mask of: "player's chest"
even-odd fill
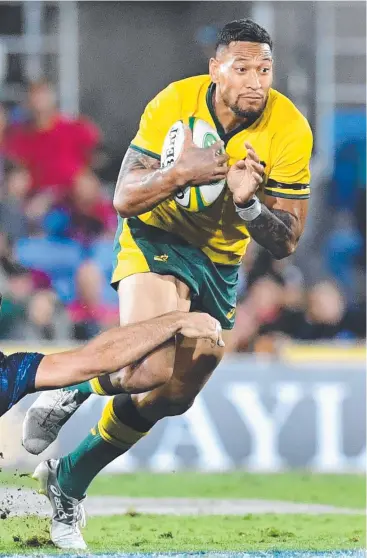
[[[269,172],[274,163],[273,159],[274,157],[274,138],[273,127],[269,125],[268,118],[266,124],[261,122],[248,128],[237,129],[227,132],[218,120],[213,110],[208,105],[208,99],[206,95],[205,99],[201,97],[198,107],[193,111],[189,111],[185,117],[194,116],[205,121],[215,129],[224,142],[226,151],[229,157],[229,165],[231,166],[239,160],[244,159],[247,153],[245,142],[250,142],[260,159],[264,163],[265,173],[269,177]]]
[[[265,169],[265,174],[268,176],[273,163],[272,159],[271,138],[270,134],[267,130],[257,131],[247,131],[245,130],[231,138],[225,142],[225,148],[229,158],[229,165],[231,166],[240,160],[246,158],[247,152],[245,145],[245,142],[249,142],[252,146],[257,154]]]

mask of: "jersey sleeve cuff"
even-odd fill
[[[161,158],[160,155],[156,154],[156,153],[149,150],[136,145],[131,143],[130,146],[130,148],[135,150],[146,155],[156,159],[160,161]]]
[[[273,179],[269,179],[264,189],[264,193],[269,196],[270,196],[288,199],[308,199],[310,196],[310,189],[309,184],[293,183],[285,183],[279,182]]]

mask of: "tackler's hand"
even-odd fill
[[[182,318],[183,322],[180,331],[183,336],[196,339],[201,338],[207,339],[211,341],[213,347],[217,345],[221,347],[225,346],[222,336],[222,329],[220,323],[214,318],[208,314],[195,312],[185,314]]]

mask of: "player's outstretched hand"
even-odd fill
[[[185,136],[182,151],[174,165],[177,177],[177,186],[182,187],[186,185],[203,185],[217,182],[226,178],[228,171],[227,162],[229,158],[223,148],[224,144],[220,140],[209,147],[205,148],[197,147],[194,143],[192,137],[192,133],[189,127],[185,125]]]
[[[217,345],[221,347],[225,346],[222,336],[222,329],[220,323],[214,318],[208,314],[196,312],[183,314],[183,324],[180,330],[181,334],[186,337],[195,339],[200,338],[204,338],[210,340],[213,347]]]
[[[245,145],[247,149],[247,157],[243,160],[241,160],[231,167],[227,176],[227,183],[229,188],[232,192],[234,201],[237,205],[242,205],[247,203],[254,195],[258,189],[263,179],[264,168],[258,156],[250,143],[246,142]]]

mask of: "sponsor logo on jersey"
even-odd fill
[[[233,317],[236,311],[236,308],[232,308],[226,315],[227,318],[230,319]]]
[[[162,262],[166,262],[168,260],[169,256],[166,254],[161,254],[163,255],[154,256],[154,260],[157,261]]]

